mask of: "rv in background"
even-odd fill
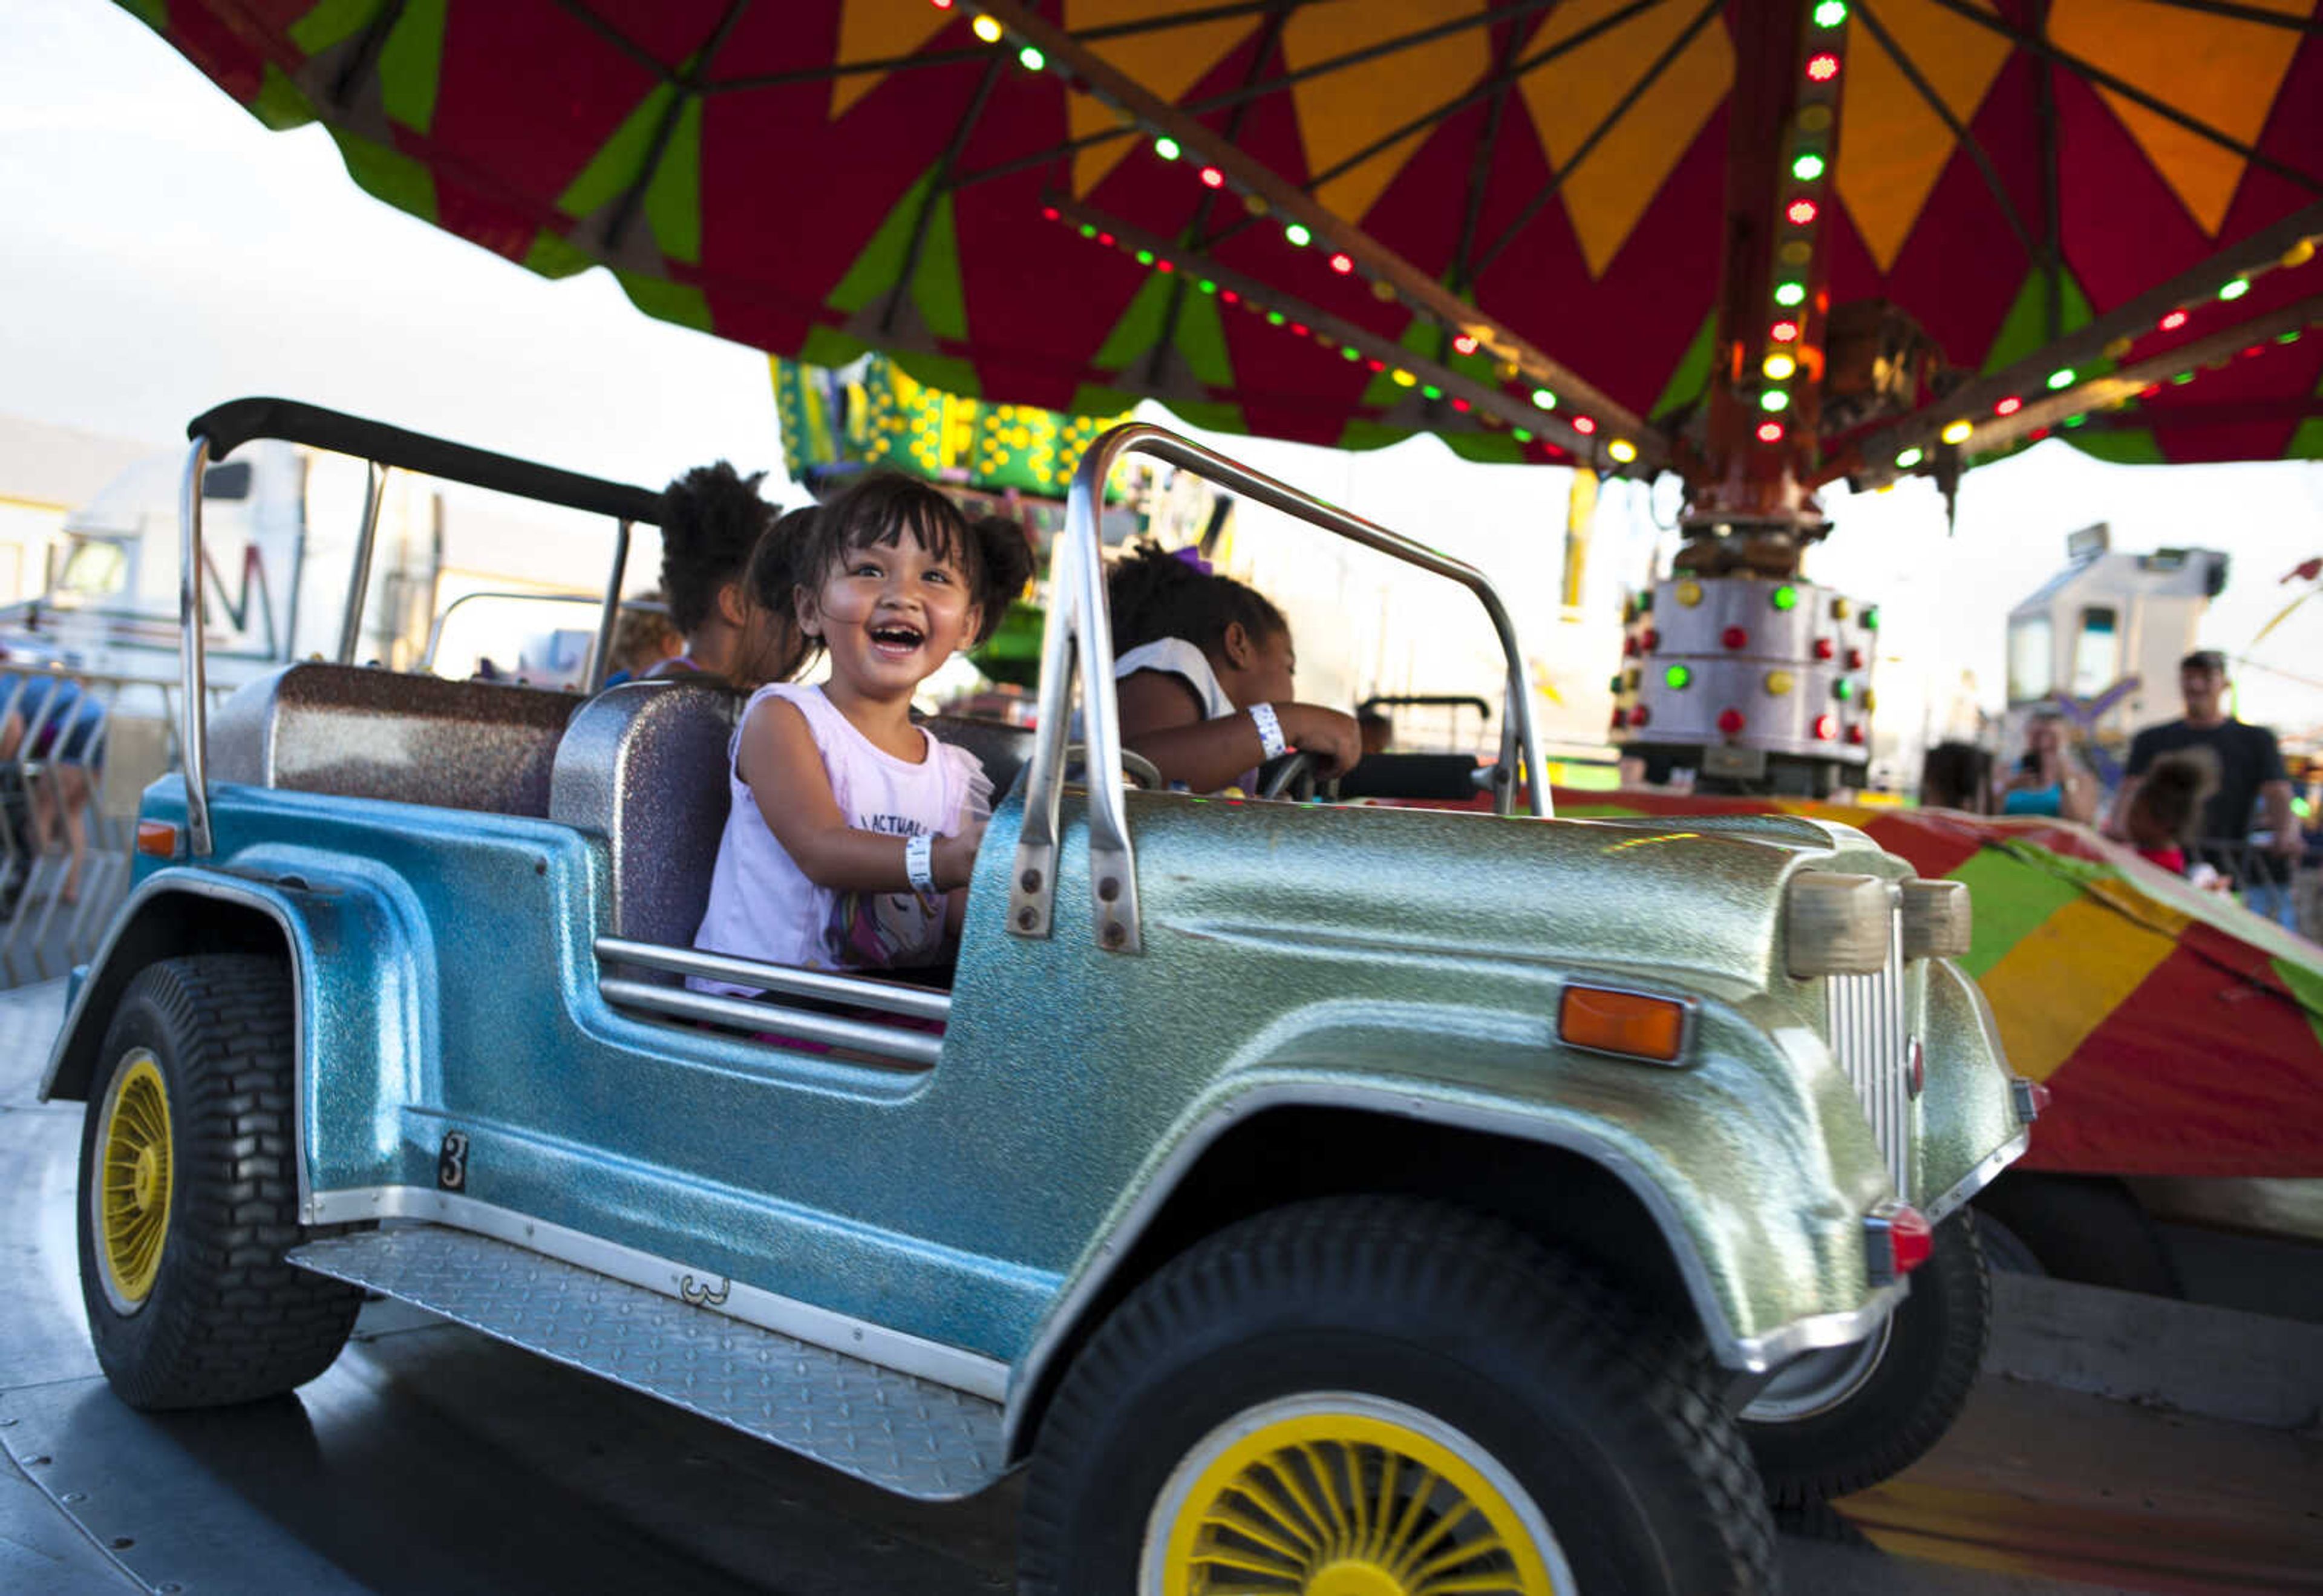
[[[458,505],[458,518],[490,524],[490,545],[516,552],[481,569],[447,557],[446,500],[433,482],[392,471],[376,484],[364,462],[276,442],[255,442],[208,468],[204,482],[205,598],[211,684],[227,689],[287,660],[337,656],[353,566],[371,492],[381,494],[372,575],[354,649],[354,661],[465,678],[480,670],[549,685],[578,684],[584,668],[593,611],[568,601],[584,590],[559,573],[595,569],[611,550],[611,529],[519,527],[487,508]],[[137,462],[65,518],[42,595],[0,610],[0,642],[12,660],[134,680],[174,681],[177,672],[181,454],[169,454]]]
[[[2197,647],[2199,627],[2209,604],[2227,584],[2228,555],[2203,548],[2162,548],[2143,555],[2110,551],[2108,527],[2101,524],[2069,535],[2067,565],[2010,611],[2007,633],[2007,746],[2016,746],[2025,720],[2037,708],[2061,705],[2104,749],[2118,751],[2139,727],[2171,719],[2179,711],[2178,662]]]

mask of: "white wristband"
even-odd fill
[[[909,883],[915,890],[924,894],[934,894],[937,890],[932,873],[932,849],[934,839],[932,834],[923,833],[912,837],[907,842],[904,859]]]
[[[1277,713],[1271,703],[1260,703],[1252,706],[1248,711],[1261,739],[1263,759],[1269,760],[1281,757],[1289,750]]]

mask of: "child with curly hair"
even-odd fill
[[[1362,757],[1362,737],[1355,720],[1347,713],[1293,700],[1296,658],[1288,622],[1272,601],[1243,582],[1211,572],[1207,562],[1146,543],[1120,556],[1108,578],[1107,597],[1116,653],[1115,672],[1124,744],[1152,762],[1166,781],[1201,793],[1252,784],[1255,766],[1294,748],[1313,754],[1324,776],[1344,774]]]
[[[752,620],[746,582],[747,567],[762,537],[775,522],[778,512],[758,494],[764,472],[743,476],[727,461],[693,469],[667,484],[663,496],[661,587],[667,599],[669,619],[684,639],[684,651],[654,664],[645,674],[654,678],[699,674],[733,678],[740,646]]]

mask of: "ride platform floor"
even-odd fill
[[[1011,1587],[1017,1488],[1011,1481],[968,1502],[937,1507],[900,1500],[718,1426],[390,1302],[372,1304],[334,1369],[290,1397],[237,1409],[147,1417],[118,1403],[97,1371],[80,1316],[72,1209],[80,1107],[32,1101],[62,996],[54,985],[0,996],[0,1591],[11,1596],[383,1591],[508,1593],[686,1589],[693,1596],[987,1596]],[[1944,1445],[1905,1477],[1788,1527],[1780,1553],[1793,1596],[1990,1596],[2100,1591],[2323,1591],[2323,1437],[2201,1419],[1988,1376]]]

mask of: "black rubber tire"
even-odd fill
[[[2184,1296],[2181,1277],[2154,1224],[2124,1183],[2107,1177],[2009,1170],[1977,1197],[1975,1207],[2007,1226],[2052,1277],[2069,1281],[2174,1298]]]
[[[1857,1390],[1822,1412],[1785,1423],[1743,1421],[1742,1426],[1773,1503],[1783,1508],[1804,1507],[1868,1488],[1903,1471],[1930,1450],[1955,1422],[1977,1378],[1990,1330],[1991,1300],[1989,1275],[1972,1218],[1965,1208],[1937,1226],[1931,1257],[1912,1273],[1910,1293],[1895,1311],[1892,1334],[1881,1359]]]
[[[1739,1596],[1774,1590],[1772,1524],[1745,1446],[1719,1401],[1712,1371],[1695,1337],[1657,1322],[1593,1272],[1492,1218],[1448,1205],[1361,1197],[1306,1202],[1240,1223],[1197,1244],[1134,1290],[1076,1356],[1043,1419],[1028,1479],[1020,1537],[1019,1590],[1032,1596],[1126,1596],[1138,1589],[1136,1568],[1149,1518],[1174,1468],[1221,1424],[1257,1404],[1308,1391],[1348,1391],[1408,1404],[1455,1428],[1492,1456],[1540,1508],[1582,1590],[1651,1596]]]
[[[160,961],[140,971],[125,989],[106,1033],[83,1126],[77,1208],[82,1293],[97,1360],[114,1389],[132,1408],[151,1410],[221,1406],[280,1395],[321,1374],[344,1344],[363,1297],[360,1289],[283,1262],[283,1252],[321,1232],[298,1223],[294,1130],[294,995],[281,963],[258,955],[208,955]],[[135,1312],[117,1310],[102,1285],[90,1199],[102,1107],[115,1077],[138,1048],[151,1050],[169,1096],[173,1174],[167,1227],[152,1286]]]

